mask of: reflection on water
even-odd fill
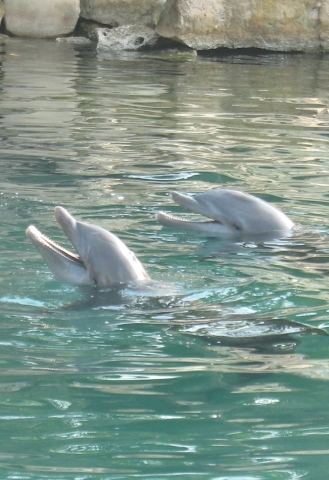
[[[1,229],[0,416],[1,425],[0,464],[5,478],[104,478],[211,478],[240,480],[322,478],[328,467],[326,441],[329,432],[328,403],[328,239],[328,56],[266,55],[200,56],[160,52],[97,56],[93,50],[57,42],[10,39],[0,45],[0,149],[2,172],[0,180]],[[65,242],[52,214],[55,205],[63,205],[76,217],[103,227],[119,236],[137,254],[154,281],[140,288],[82,289],[57,283],[25,235],[27,225],[34,224],[56,241]],[[293,235],[279,240],[231,242],[199,237],[194,234],[162,227],[154,219],[158,209],[181,213],[168,196],[171,189],[192,195],[216,186],[239,189],[268,200],[288,214],[298,226]]]

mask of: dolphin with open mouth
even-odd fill
[[[239,236],[252,236],[273,233],[285,233],[291,231],[294,226],[294,224],[284,213],[265,201],[251,195],[239,191],[228,189],[216,188],[191,197],[174,191],[170,194],[173,201],[180,206],[188,209],[194,213],[207,217],[210,220],[204,221],[191,221],[180,218],[161,211],[156,214],[156,218],[162,225],[170,227],[201,232],[207,235],[214,236],[236,237]]]
[[[64,208],[57,206],[54,211],[57,222],[76,250],[77,254],[72,253],[57,244],[43,234],[33,225],[29,226],[26,231],[28,237],[38,250],[57,280],[66,283],[78,285],[89,285],[110,286],[118,284],[126,284],[130,282],[137,282],[150,279],[143,266],[133,253],[118,237],[102,228],[75,220]]]

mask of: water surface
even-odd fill
[[[164,52],[97,56],[94,50],[52,41],[9,39],[1,45],[0,90],[0,199],[1,212],[0,415],[1,426],[0,453],[1,478],[30,479],[63,479],[192,478],[226,480],[324,479],[328,472],[329,398],[329,322],[328,318],[329,206],[328,192],[329,142],[329,56],[275,54],[220,56],[200,56]],[[118,235],[137,254],[154,281],[137,290],[130,285],[121,290],[82,289],[58,283],[24,234],[31,222],[52,238],[68,246],[53,216],[55,205],[62,205],[78,218],[101,226]],[[293,219],[298,227],[293,235],[272,241],[229,243],[159,226],[154,219],[158,209],[183,213],[168,197],[168,192],[198,193],[217,186],[240,189],[274,203]]]

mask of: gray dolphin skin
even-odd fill
[[[150,279],[143,266],[133,253],[118,237],[102,228],[75,220],[64,208],[57,206],[54,211],[57,222],[76,250],[77,254],[72,253],[60,246],[44,235],[34,226],[29,226],[26,231],[28,237],[36,247],[57,280],[66,283],[78,285],[90,285],[109,286],[142,281]]]
[[[294,224],[285,214],[270,204],[254,196],[239,191],[228,189],[216,188],[192,197],[174,191],[170,194],[173,201],[180,206],[188,209],[194,213],[207,217],[209,221],[191,221],[176,217],[161,211],[156,214],[156,218],[162,225],[170,227],[196,231],[212,236],[221,236],[232,237],[244,235],[248,235],[252,236],[266,234],[272,232],[287,232],[293,229]]]

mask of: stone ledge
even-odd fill
[[[168,0],[163,10],[156,28],[156,32],[163,37],[170,38],[198,50],[214,49],[224,47],[233,49],[240,48],[259,48],[277,51],[313,51],[329,48],[329,0],[286,0],[282,3],[275,0]]]

